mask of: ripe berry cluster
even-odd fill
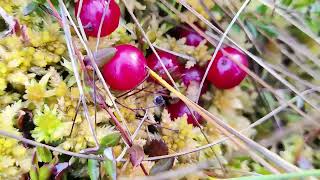
[[[187,87],[193,82],[199,85],[205,73],[203,68],[197,65],[191,68],[187,69],[179,62],[178,57],[167,52],[161,51],[157,52],[162,62],[160,62],[155,53],[151,54],[146,58],[141,50],[131,45],[123,44],[115,47],[117,51],[113,57],[103,67],[103,73],[105,80],[112,89],[122,91],[130,90],[136,87],[144,81],[148,73],[147,66],[151,69],[156,72],[165,80],[170,83],[169,78],[163,66],[164,65],[174,80],[177,81],[181,80],[183,84]],[[229,89],[239,85],[246,76],[246,73],[239,67],[237,63],[241,64],[248,67],[248,63],[247,56],[235,48],[227,46],[218,51],[217,55],[214,60],[207,77],[208,81],[218,89]],[[85,31],[88,36],[98,37],[101,19],[102,20],[101,37],[111,34],[118,26],[120,17],[120,10],[117,4],[112,0],[109,1],[109,5],[106,0],[83,0],[82,8],[80,12],[80,18],[85,28]],[[182,116],[183,114],[187,114],[188,118],[188,123],[197,125],[189,109],[181,100],[176,103],[171,104],[167,107],[172,119]],[[180,38],[185,37],[187,45],[197,47],[204,38],[194,31],[187,28],[179,28]],[[208,84],[205,82],[202,92],[203,94],[208,88]],[[77,14],[79,10],[79,4],[76,4],[75,13]],[[200,116],[196,114],[193,115],[201,122]]]

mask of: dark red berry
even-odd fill
[[[223,49],[224,53],[220,50],[219,50],[215,59],[209,71],[208,78],[209,81],[216,87],[220,89],[229,89],[239,85],[246,76],[246,72],[241,69],[237,64],[230,59],[231,58],[247,67],[248,67],[248,61],[247,56],[238,50],[234,48],[230,47],[226,47],[224,48]]]
[[[183,73],[182,74],[182,81],[184,85],[188,87],[189,86],[191,82],[197,83],[200,87],[200,84],[205,73],[204,69],[197,65],[194,66],[188,69],[184,69]],[[206,92],[208,88],[208,84],[207,81],[205,81],[201,92],[204,93]]]
[[[182,69],[177,57],[175,55],[162,51],[157,51],[157,52],[163,63],[166,68],[174,80],[180,78]],[[158,59],[154,53],[147,57],[147,63],[150,69],[151,69],[157,73],[165,80],[168,82],[170,82],[170,80],[165,71],[165,70]]]
[[[196,126],[198,125],[196,121],[197,120],[200,124],[202,121],[201,116],[197,113],[195,112],[193,113],[196,120],[194,119],[190,110],[192,110],[191,108],[189,111],[189,109],[183,101],[180,100],[176,103],[168,105],[167,109],[169,113],[172,120],[176,119],[174,118],[182,117],[185,113],[187,116],[187,120],[188,124],[194,124],[192,125]]]
[[[114,0],[110,0],[109,7],[107,7],[107,0],[83,0],[82,6],[80,14],[80,18],[85,31],[88,36],[97,37],[98,35],[101,20],[102,20],[104,12],[105,10],[105,14],[101,30],[101,35],[99,36],[103,37],[106,36],[110,34],[118,27],[119,23],[120,15],[121,15],[119,6],[116,4]],[[76,3],[75,8],[75,13],[77,17],[77,15],[80,3],[80,0]]]
[[[181,29],[180,34],[180,38],[181,38],[185,37],[186,39],[186,43],[187,45],[197,47],[201,42],[202,41],[205,39],[190,27],[184,27],[182,28]]]
[[[105,81],[109,84],[112,89],[117,90],[129,90],[134,88],[140,84],[146,77],[147,73],[146,64],[146,60],[142,52],[137,48],[131,45],[126,44],[122,45],[119,45],[115,47],[117,50],[113,58],[108,61],[103,67],[103,74]]]

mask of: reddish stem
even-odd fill
[[[148,176],[148,173],[142,163],[141,162],[140,166],[146,176]]]
[[[60,16],[58,12],[55,8],[51,1],[52,0],[47,0],[47,2],[52,10],[53,12],[53,14],[58,21],[60,25],[61,27],[62,25],[62,21]]]
[[[132,146],[132,140],[131,140],[129,135],[128,134],[122,127],[120,123],[117,119],[113,113],[104,101],[100,93],[95,94],[101,98],[97,98],[98,102],[102,108],[106,110],[115,124],[117,129],[121,134],[123,138],[130,147]],[[81,66],[84,71],[87,81],[90,85],[95,86],[95,85],[90,78],[88,73],[87,72],[84,64],[82,60],[83,59],[79,50],[78,50],[75,45],[75,52],[80,62]],[[53,12],[55,17],[58,21],[61,27],[62,27],[62,23],[61,18],[59,14],[53,5],[51,1],[52,0],[47,0],[48,3]],[[140,164],[140,166],[142,169],[145,175],[149,175],[148,174],[146,170],[143,165],[144,164]]]

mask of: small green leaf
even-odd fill
[[[249,31],[250,31],[254,38],[257,38],[258,36],[258,32],[255,26],[249,21],[245,21],[245,25],[246,25]]]
[[[293,7],[296,8],[303,8],[313,4],[315,1],[316,0],[295,0],[293,3]]]
[[[256,8],[257,13],[262,14],[260,15],[265,15],[268,9],[268,7],[264,5],[261,5]]]
[[[26,16],[30,14],[36,10],[39,6],[39,4],[35,2],[30,2],[23,10],[23,15]]]
[[[118,133],[111,133],[113,134],[109,134],[105,136],[101,139],[100,146],[103,148],[110,147],[114,147],[114,146],[118,145],[119,142],[121,138],[121,135]]]
[[[31,180],[38,180],[39,178],[38,177],[37,168],[33,166],[32,168],[31,166],[31,169],[29,173],[30,177]]]
[[[105,170],[106,174],[107,173],[111,179],[115,180],[116,178],[116,171],[115,166],[111,160],[108,159],[103,162],[103,166]]]
[[[47,165],[42,166],[39,170],[39,180],[49,180],[49,179],[51,175],[51,168]]]
[[[33,2],[40,4],[45,4],[46,2],[46,0],[33,0]]]
[[[88,174],[91,180],[98,180],[99,178],[99,162],[97,160],[89,159],[88,162]]]
[[[282,0],[281,3],[286,6],[290,6],[292,2],[292,0]]]
[[[257,23],[257,26],[262,30],[268,35],[271,37],[276,37],[278,34],[277,30],[273,27],[275,26],[269,25],[268,25],[261,23]]]
[[[51,161],[52,159],[52,155],[50,151],[46,148],[42,147],[37,147],[37,153],[39,161],[39,162],[43,162],[47,163]]]

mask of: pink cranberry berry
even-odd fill
[[[108,61],[103,67],[103,74],[105,81],[109,84],[112,89],[117,90],[129,90],[134,88],[140,84],[146,77],[147,73],[146,64],[146,60],[142,52],[137,48],[131,45],[126,44],[122,45],[119,45],[115,47],[117,51],[113,58]]]
[[[105,10],[105,15],[102,24],[101,32],[100,36],[102,37],[106,36],[110,34],[118,27],[120,16],[121,15],[119,6],[116,4],[114,0],[109,0],[109,6],[107,6],[107,0],[83,0],[83,1],[80,14],[80,18],[85,31],[88,36],[97,37],[98,35],[100,24],[103,17]],[[75,6],[75,13],[77,17],[77,15],[80,4],[80,0],[78,0]]]
[[[197,47],[201,42],[202,41],[205,39],[190,27],[187,28],[181,28],[180,34],[180,38],[181,38],[185,37],[186,39],[186,43],[187,45]]]
[[[193,126],[197,126],[199,125],[197,124],[202,122],[201,116],[198,113],[194,112],[193,113],[196,120],[193,117],[191,113],[191,112],[183,101],[180,100],[176,103],[168,105],[167,109],[169,113],[172,120],[176,119],[174,118],[182,117],[185,113],[187,116],[187,120],[188,124],[193,124]],[[198,123],[196,121],[197,119]]]
[[[182,81],[184,85],[188,87],[189,86],[191,82],[197,83],[200,87],[200,84],[205,73],[204,69],[197,65],[194,66],[188,69],[184,69],[184,70],[182,74]],[[203,85],[201,93],[205,93],[208,89],[208,84],[206,80]]]
[[[239,85],[246,76],[246,72],[241,69],[237,64],[230,59],[231,58],[247,67],[248,67],[248,61],[247,56],[238,50],[234,48],[230,47],[226,47],[222,49],[225,52],[219,51],[218,51],[217,55],[209,71],[208,78],[209,81],[216,87],[220,89],[229,89]]]
[[[157,52],[163,63],[166,68],[174,80],[178,79],[181,75],[181,66],[176,56],[172,54],[162,51],[157,51]],[[157,73],[165,80],[168,82],[170,82],[170,80],[165,71],[165,70],[158,59],[154,53],[147,57],[147,63],[150,69],[151,69]]]

